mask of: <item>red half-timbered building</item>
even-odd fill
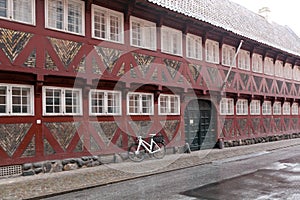
[[[280,138],[297,136],[299,129],[300,71],[300,38],[287,27],[269,21],[263,17],[227,0],[192,1],[154,0],[24,0],[18,1],[6,0],[0,7],[0,167],[52,160],[60,160],[92,155],[104,155],[125,152],[137,135],[147,136],[151,133],[160,133],[164,135],[168,148],[179,147],[188,142],[192,150],[214,147],[219,140],[223,141],[229,146],[276,140]]]

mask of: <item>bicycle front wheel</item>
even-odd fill
[[[139,144],[133,144],[129,147],[128,151],[128,155],[129,159],[135,162],[142,162],[140,161],[144,160],[145,156],[145,151],[143,147],[141,146],[138,152],[137,153],[138,145]]]
[[[164,143],[160,143],[160,142],[154,145],[156,146],[153,147],[153,151],[159,150],[157,152],[153,153],[153,156],[158,159],[161,159],[165,156],[166,152],[165,144]]]

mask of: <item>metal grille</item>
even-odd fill
[[[0,177],[3,177],[17,175],[21,175],[22,173],[22,166],[20,165],[16,165],[12,166],[8,166],[0,167]]]

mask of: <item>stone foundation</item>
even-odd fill
[[[281,135],[267,136],[254,138],[246,139],[234,140],[230,140],[224,141],[224,146],[226,147],[230,147],[239,146],[255,144],[259,143],[263,143],[277,141],[283,140],[296,138],[300,138],[300,133],[294,133],[292,134],[285,134]]]

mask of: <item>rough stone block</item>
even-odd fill
[[[24,171],[23,172],[23,176],[30,176],[35,175],[35,173],[31,168],[30,170]]]
[[[22,168],[24,169],[22,170],[26,170],[24,171],[31,169],[32,167],[32,163],[26,163],[24,164],[23,164]]]
[[[78,169],[78,165],[75,163],[71,163],[64,165],[63,169],[64,171],[68,171]]]

